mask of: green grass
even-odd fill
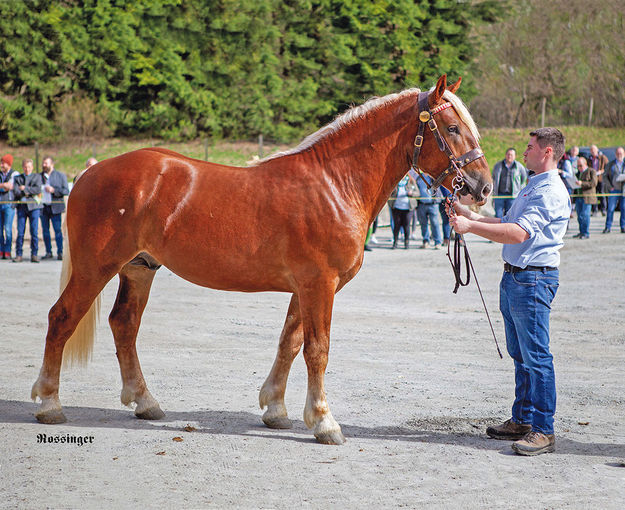
[[[210,142],[206,145],[202,139],[188,142],[165,142],[157,140],[112,139],[39,146],[39,168],[44,155],[50,155],[55,158],[56,168],[64,172],[71,178],[83,169],[85,161],[94,154],[99,160],[111,157],[144,147],[160,146],[170,149],[190,157],[233,166],[244,166],[260,153],[258,143],[252,142],[230,142],[226,141]],[[491,169],[495,163],[503,158],[508,147],[514,147],[517,151],[517,156],[520,160],[529,138],[529,128],[519,129],[502,129],[481,129],[482,139],[481,144]],[[625,145],[625,128],[591,128],[580,126],[568,126],[561,128],[567,139],[567,148],[573,145],[585,146],[595,143],[600,147]],[[14,169],[21,170],[21,160],[25,158],[35,159],[35,146],[11,147],[0,144],[0,154],[11,153],[14,157]],[[268,143],[264,145],[264,156],[293,146]]]

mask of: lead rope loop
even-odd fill
[[[455,285],[453,293],[456,294],[460,286],[467,286],[470,281],[470,276],[472,272],[486,314],[493,337],[499,357],[503,358],[489,313],[468,250],[466,243],[462,234],[456,233],[454,243],[454,255],[453,260],[450,252],[452,243],[448,243],[447,256],[452,266],[455,278]],[[454,203],[457,199],[457,194],[461,186],[457,187],[456,176],[453,183],[454,194],[446,198],[447,203],[451,212],[455,215]],[[461,275],[461,249],[464,248],[466,279],[463,283]]]

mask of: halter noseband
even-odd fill
[[[418,173],[420,178],[423,179],[431,193],[435,193],[448,175],[455,173],[452,183],[454,195],[466,184],[461,168],[478,159],[484,156],[480,147],[476,148],[469,151],[458,158],[455,157],[445,139],[440,133],[437,125],[433,117],[436,114],[453,106],[450,102],[445,103],[438,106],[433,109],[430,109],[428,100],[429,92],[421,92],[418,97],[419,117],[419,121],[418,132],[415,138],[413,155],[412,160],[412,166]],[[424,130],[426,123],[435,137],[440,151],[445,152],[450,161],[449,165],[430,185],[423,177],[423,172],[418,166],[418,161],[424,138]]]

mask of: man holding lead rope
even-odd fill
[[[519,455],[536,455],[555,451],[553,419],[556,406],[555,378],[552,355],[549,349],[549,318],[552,301],[556,294],[559,283],[559,251],[562,246],[571,210],[569,195],[558,173],[557,163],[565,151],[565,137],[556,128],[540,128],[530,133],[530,140],[523,155],[526,166],[530,171],[528,183],[515,200],[509,212],[501,218],[485,217],[456,202],[448,209],[451,225],[458,234],[471,233],[503,244],[504,273],[500,285],[500,310],[504,319],[508,354],[515,360],[515,397],[510,418],[502,424],[487,428],[487,434],[496,439],[513,440],[512,449]]]

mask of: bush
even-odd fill
[[[109,136],[113,133],[114,128],[109,121],[106,107],[98,105],[95,100],[80,94],[78,95],[68,95],[56,106],[56,123],[59,130],[64,139],[75,140],[84,140],[88,138],[101,138]]]

